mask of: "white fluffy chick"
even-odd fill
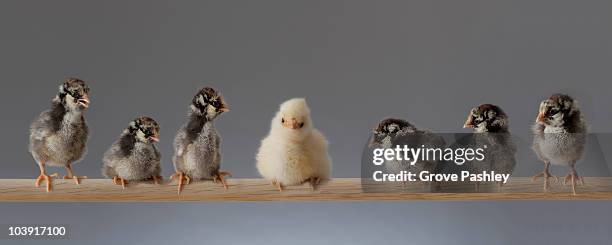
[[[270,132],[262,141],[256,158],[257,162],[256,166],[261,176],[270,181],[282,192],[284,186],[297,185],[309,182],[314,191],[318,184],[323,180],[329,179],[331,172],[331,160],[328,153],[328,142],[320,131],[314,128],[310,114],[310,110],[304,98],[295,98],[282,103],[276,116],[272,119]]]

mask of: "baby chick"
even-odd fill
[[[516,166],[516,157],[517,147],[513,140],[509,130],[509,120],[507,115],[500,107],[490,104],[483,104],[471,110],[465,123],[463,128],[471,128],[475,134],[471,136],[473,146],[478,147],[487,146],[485,153],[485,157],[483,161],[474,161],[470,163],[468,167],[472,173],[479,173],[483,171],[494,171],[499,174],[511,174]],[[504,185],[502,181],[497,184],[500,188]]]
[[[489,104],[483,104],[479,106],[472,109],[471,110],[465,123],[464,124],[464,128],[469,128],[473,129],[474,133],[509,133],[509,123],[508,118],[504,111],[499,107],[495,105]]]
[[[550,164],[570,166],[570,170],[568,174],[565,178],[564,183],[571,182],[573,194],[576,194],[576,182],[584,183],[583,178],[578,175],[575,168],[576,164],[583,154],[585,145],[587,129],[586,123],[576,102],[572,97],[562,94],[556,94],[541,102],[536,122],[533,127],[534,138],[533,149],[538,156],[545,164],[543,172],[533,176],[533,181],[540,177],[544,177],[544,191],[548,190],[548,178],[558,178],[550,174],[549,169]]]
[[[193,98],[188,115],[188,121],[178,132],[174,140],[174,152],[173,161],[176,172],[171,178],[177,178],[178,182],[178,193],[180,194],[185,179],[188,185],[191,179],[200,180],[207,179],[211,179],[215,182],[220,181],[226,190],[228,187],[224,176],[231,176],[230,172],[220,171],[221,156],[220,151],[220,138],[215,128],[213,121],[219,115],[230,110],[221,95],[214,89],[209,87],[205,87],[198,92]]]
[[[112,178],[115,184],[121,184],[124,190],[128,181],[141,181],[153,179],[156,184],[159,184],[161,177],[161,169],[160,162],[161,156],[157,148],[154,143],[159,141],[159,136],[160,128],[158,124],[154,119],[142,116],[130,122],[129,127],[123,131],[119,139],[104,153],[102,173],[106,178]]]
[[[373,131],[373,135],[369,144],[370,149],[379,148],[392,149],[399,145],[402,148],[404,144],[412,148],[420,148],[423,146],[433,148],[443,148],[446,144],[445,140],[440,136],[425,130],[420,130],[407,121],[402,119],[388,118],[381,121]],[[436,160],[432,159],[427,161],[418,161],[413,165],[410,164],[411,160],[394,160],[385,162],[385,168],[391,173],[399,173],[402,171],[408,171],[418,175],[425,170],[430,173],[434,173],[441,159]]]
[[[86,145],[88,137],[88,128],[83,115],[86,110],[89,106],[89,89],[85,82],[76,78],[70,78],[59,87],[59,92],[52,101],[51,109],[42,112],[38,118],[32,123],[30,128],[29,151],[39,166],[40,170],[40,174],[36,180],[35,184],[38,188],[43,180],[47,183],[46,189],[48,193],[51,189],[52,179],[55,175],[46,175],[45,166],[50,166],[65,167],[67,174],[63,179],[72,179],[79,185],[79,179],[87,177],[81,177],[75,176],[72,170],[72,164],[81,159],[86,150]]]
[[[411,124],[407,121],[402,119],[386,118],[379,122],[379,124],[374,128],[372,137],[368,145],[372,148],[393,148],[392,139],[400,135],[404,135],[415,132],[417,130],[416,127]]]
[[[331,173],[331,160],[328,154],[328,143],[323,135],[314,126],[310,114],[310,110],[305,99],[299,98],[295,98],[282,103],[279,111],[272,120],[270,132],[262,141],[256,157],[258,171],[264,178],[268,180],[282,192],[284,186],[293,185],[297,185],[309,182],[314,191],[320,182],[329,178]]]

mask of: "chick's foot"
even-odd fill
[[[80,180],[89,178],[86,176],[77,176],[71,175],[67,175],[62,177],[64,178],[62,179],[73,179],[76,185],[80,185]]]
[[[231,177],[231,173],[224,171],[219,171],[218,174],[213,177],[213,182],[215,183],[220,182],[227,191],[228,187],[227,183],[224,176]]]
[[[180,194],[183,188],[183,185],[187,185],[190,184],[191,180],[191,178],[186,174],[182,172],[178,172],[170,176],[170,180],[176,179],[178,182],[177,193]],[[184,182],[185,180],[186,182],[186,183]]]
[[[52,179],[57,177],[59,175],[57,174],[48,175],[44,173],[41,173],[37,178],[35,184],[36,187],[40,187],[40,183],[43,181],[46,181],[46,191],[49,192],[51,191],[52,183]]]
[[[87,176],[78,176],[74,175],[72,168],[70,164],[69,163],[66,167],[67,175],[62,178],[65,179],[73,179],[75,183],[75,184],[79,185],[80,183],[80,179],[87,179]]]
[[[283,187],[282,183],[278,181],[275,180],[270,183],[277,188],[279,192],[282,192],[284,188]]]
[[[584,185],[584,181],[583,177],[579,176],[576,171],[571,171],[565,176],[564,181],[564,185],[567,185],[569,181],[570,185],[571,183],[572,191],[573,195],[576,195],[576,185],[579,184]]]
[[[123,189],[125,189],[127,184],[127,180],[124,179],[118,176],[114,176],[116,177],[113,177],[113,182],[117,185],[121,185]]]
[[[553,178],[557,183],[559,181],[558,177],[551,174],[548,170],[544,170],[544,171],[540,173],[533,176],[532,178],[532,182],[535,182],[538,178],[542,177],[544,180],[544,186],[543,188],[545,192],[549,190],[549,184],[550,186],[549,178]]]

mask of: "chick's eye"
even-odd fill
[[[304,125],[304,122],[303,122],[299,124],[299,126],[301,129]]]
[[[285,123],[285,119],[283,117],[281,120],[281,123]]]
[[[548,114],[550,115],[554,115],[558,113],[559,111],[559,110],[555,108],[551,108],[548,110]]]

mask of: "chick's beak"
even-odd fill
[[[285,120],[285,122],[283,124],[284,127],[291,129],[298,129],[300,128],[300,124],[299,123],[295,118],[291,118],[290,120]]]
[[[90,107],[89,106],[90,100],[89,101],[89,96],[86,94],[84,94],[82,98],[77,100],[77,103],[82,106],[86,108]]]
[[[545,121],[546,117],[544,112],[542,111],[540,111],[537,117],[536,122],[536,123],[540,123],[541,124],[545,123]]]
[[[228,112],[231,110],[226,106],[222,107],[218,110],[221,112]]]
[[[473,119],[471,115],[470,115],[464,124],[463,128],[474,128]]]
[[[159,134],[155,134],[155,135],[149,137],[149,139],[153,142],[159,142]]]

